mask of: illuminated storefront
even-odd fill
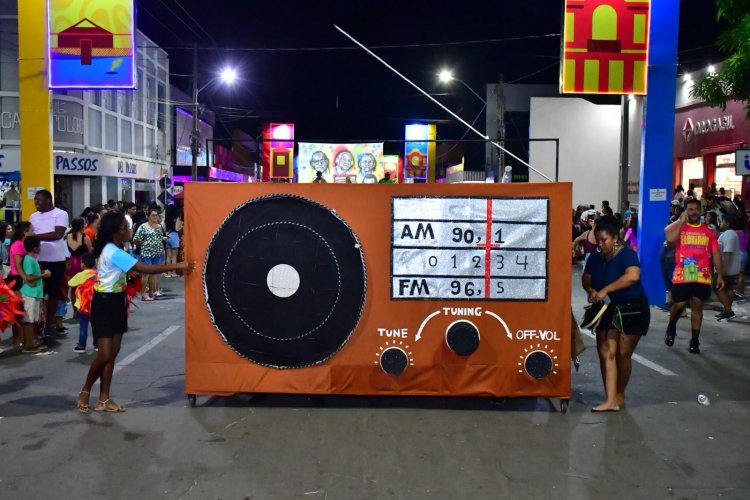
[[[674,174],[675,184],[680,184],[687,190],[690,183],[696,185],[695,193],[699,198],[714,182],[717,188],[724,188],[728,197],[740,196],[747,204],[750,195],[750,176],[737,175],[735,153],[737,149],[746,148],[750,140],[750,126],[743,104],[736,101],[728,101],[726,109],[712,108],[703,103],[694,103],[677,109],[675,116],[674,148],[675,154]]]

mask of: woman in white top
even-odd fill
[[[119,352],[123,334],[127,329],[127,301],[124,291],[127,279],[127,274],[130,270],[145,274],[153,274],[179,270],[192,271],[195,266],[194,262],[183,262],[172,265],[150,265],[140,262],[122,249],[124,244],[129,238],[129,227],[123,215],[111,211],[103,216],[94,246],[93,254],[97,259],[97,277],[91,307],[91,323],[93,334],[97,339],[98,353],[92,362],[85,382],[77,398],[78,410],[83,413],[89,413],[89,394],[96,380],[101,379],[99,399],[94,411],[117,412],[125,411],[120,405],[111,400],[109,392],[111,384],[116,356]]]

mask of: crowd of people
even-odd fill
[[[669,216],[664,229],[665,238],[660,255],[662,274],[667,291],[666,302],[660,307],[670,315],[663,343],[672,348],[678,334],[677,325],[680,318],[687,316],[686,309],[690,309],[690,330],[688,352],[700,355],[700,333],[703,320],[703,306],[714,290],[723,308],[715,317],[719,322],[727,322],[737,318],[732,306],[735,301],[747,301],[744,290],[750,237],[750,218],[740,198],[731,199],[714,185],[699,198],[695,196],[695,187],[691,185],[687,193],[679,185],[675,188]],[[605,397],[592,411],[618,411],[625,402],[625,390],[632,370],[631,357],[641,337],[647,334],[651,318],[648,299],[640,279],[640,265],[637,254],[637,215],[628,202],[623,203],[621,213],[614,213],[608,201],[603,201],[598,212],[594,206],[581,206],[573,211],[573,260],[585,260],[581,283],[587,295],[588,305],[581,325],[595,332]]]
[[[91,329],[92,346],[96,353],[77,401],[78,409],[84,413],[89,411],[88,395],[95,381],[101,380],[100,396],[95,411],[122,412],[122,407],[109,398],[109,393],[115,361],[123,335],[126,331],[130,302],[139,296],[142,302],[158,301],[163,295],[160,288],[160,277],[171,278],[193,269],[194,265],[183,259],[183,217],[181,200],[162,210],[156,203],[141,207],[133,203],[111,201],[106,204],[89,207],[71,221],[66,211],[54,206],[52,194],[46,190],[39,190],[34,197],[36,211],[25,221],[0,223],[0,229],[5,236],[1,249],[3,280],[16,295],[19,313],[17,320],[12,326],[12,345],[22,353],[36,353],[45,350],[48,338],[68,336],[68,329],[63,322],[68,313],[68,305],[72,304],[74,318],[78,320],[78,339],[73,349],[77,353],[86,353],[89,325]]]

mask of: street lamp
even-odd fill
[[[198,115],[199,111],[198,94],[211,84],[218,80],[228,85],[233,84],[238,78],[236,70],[231,67],[226,67],[221,71],[219,75],[211,79],[202,87],[198,88],[197,69],[197,50],[195,50],[193,64],[193,97],[192,101],[193,107],[193,119],[191,139],[192,166],[191,171],[191,178],[194,183],[198,180],[198,175],[197,160],[200,147],[199,140],[199,120]]]
[[[467,84],[467,83],[460,79],[455,77],[451,71],[447,69],[442,69],[438,74],[439,80],[443,83],[449,83],[452,81],[457,81],[461,84],[473,94],[486,106],[487,104],[486,100],[483,98]]]
[[[225,67],[220,74],[220,78],[223,83],[230,85],[236,81],[238,77],[237,73],[235,69],[231,67]]]
[[[488,114],[489,113],[486,100],[480,96],[477,92],[461,79],[455,77],[451,71],[447,69],[443,69],[438,72],[438,77],[441,82],[447,84],[453,81],[457,81],[467,89],[482,102]],[[505,136],[504,127],[504,112],[498,112],[500,136],[499,141],[503,149],[505,144],[504,140]],[[498,176],[503,175],[501,170],[504,168],[504,151],[501,147],[499,154],[500,155],[499,160],[500,168],[498,171]],[[485,177],[489,178],[494,169],[488,162],[485,165]],[[499,99],[497,104],[500,104]]]

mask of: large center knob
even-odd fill
[[[460,356],[468,356],[474,353],[478,348],[480,340],[480,334],[478,329],[474,324],[467,320],[460,320],[450,324],[446,331],[445,340],[447,345],[453,352]]]

